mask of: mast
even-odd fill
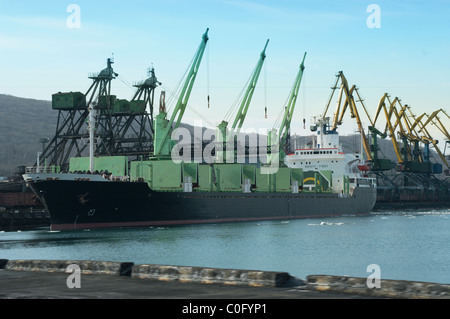
[[[88,122],[89,128],[89,144],[90,142],[89,149],[89,158],[90,160],[89,169],[91,173],[94,172],[94,130],[95,126],[94,119],[94,110],[92,106],[89,106],[89,124]]]

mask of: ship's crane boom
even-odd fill
[[[305,52],[292,88],[289,95],[286,105],[284,106],[284,110],[283,115],[280,126],[278,129],[279,136],[277,138],[277,129],[275,124],[273,129],[268,132],[267,142],[271,149],[271,152],[268,158],[270,163],[278,163],[283,164],[286,155],[285,151],[288,144],[288,141],[290,126],[295,108],[296,103],[301,82],[303,74],[305,68],[304,63],[306,55],[306,52]],[[276,147],[277,150],[278,148],[278,152],[274,152]]]
[[[231,145],[232,151],[229,151],[230,146],[227,146],[227,151],[223,152],[223,146],[216,150],[216,162],[223,162],[225,156],[227,161],[234,161],[234,139],[239,136],[240,131],[245,120],[249,106],[253,96],[264,61],[266,57],[265,53],[269,40],[268,38],[257,64],[251,76],[244,96],[239,105],[239,108],[229,131],[228,130],[228,121],[224,120],[217,126],[216,135],[216,140],[217,144],[225,142],[227,145]]]
[[[185,111],[191,92],[206,46],[208,39],[208,28],[204,34],[203,34],[201,43],[195,55],[185,82],[172,115],[169,121],[166,120],[167,112],[160,112],[157,117],[155,125],[154,150],[154,156],[163,155],[170,155],[169,134],[173,129],[178,128]],[[175,127],[172,126],[175,122]]]
[[[266,55],[265,53],[269,40],[267,40],[264,48],[260,55],[260,58],[251,77],[250,81],[244,96],[241,102],[237,113],[230,129],[229,133],[229,137],[236,135],[236,137],[239,133],[245,120],[250,103],[252,99],[255,88],[257,84],[258,80]]]
[[[301,82],[303,74],[305,68],[304,63],[306,55],[306,51],[303,58],[303,59],[300,65],[299,70],[293,85],[287,104],[285,107],[283,118],[279,129],[280,143],[280,150],[283,151],[287,145],[288,141],[288,135],[296,103]]]

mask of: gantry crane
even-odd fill
[[[192,89],[206,46],[208,39],[208,28],[204,34],[203,34],[201,43],[194,57],[181,92],[174,110],[169,121],[167,118],[167,113],[165,109],[160,110],[159,114],[156,116],[154,128],[154,157],[170,157],[172,146],[170,137],[170,133],[179,127],[180,123],[185,111]]]
[[[266,55],[265,53],[269,40],[267,40],[263,50],[260,55],[260,57],[250,79],[244,96],[239,106],[239,108],[230,129],[228,131],[228,121],[224,120],[218,125],[216,132],[216,142],[219,147],[216,150],[216,162],[222,163],[223,162],[235,162],[235,140],[238,136],[245,120],[250,103],[257,84],[258,80]],[[223,151],[225,147],[227,151]]]
[[[114,144],[112,132],[112,123],[107,110],[111,109],[114,103],[111,93],[111,81],[119,75],[112,68],[113,61],[109,58],[107,60],[107,67],[98,73],[89,74],[89,78],[93,80],[93,82],[85,94],[79,92],[61,93],[53,94],[52,99],[52,108],[58,111],[57,125],[55,134],[41,155],[41,157],[46,159],[48,165],[60,166],[63,170],[68,167],[70,158],[81,156],[86,148],[87,144],[84,140],[88,138],[88,135],[86,123],[89,115],[89,108],[95,109],[98,117],[95,130],[99,141],[97,151],[108,153],[112,148]]]
[[[148,78],[144,81],[133,84],[137,89],[131,101],[143,101],[145,105],[149,108],[151,124],[151,132],[154,133],[153,126],[153,120],[154,120],[153,116],[154,104],[153,106],[154,98],[154,89],[162,83],[158,81],[156,77],[154,68],[152,66],[148,72]]]
[[[286,149],[288,145],[288,142],[290,126],[295,108],[296,103],[301,82],[303,74],[305,68],[304,63],[306,55],[306,52],[305,52],[292,88],[288,99],[287,104],[284,108],[284,111],[282,121],[278,130],[279,137],[277,141],[279,145],[278,148],[278,152],[274,153],[271,153],[271,157],[274,154],[274,156],[279,156],[279,164],[283,165],[286,154]],[[276,128],[269,132],[268,141],[268,146],[272,145],[272,138],[276,138]],[[270,161],[274,161],[273,157]]]
[[[153,69],[148,80],[138,86],[134,98],[130,101],[117,99],[111,92],[111,82],[119,76],[113,69],[112,65],[114,61],[108,57],[106,68],[97,73],[91,73],[88,77],[93,81],[86,93],[76,92],[61,93],[53,94],[52,99],[52,107],[59,112],[55,134],[40,156],[45,159],[48,165],[60,166],[63,171],[69,167],[69,158],[85,156],[89,138],[87,127],[89,108],[95,113],[94,126],[95,136],[94,140],[95,146],[95,156],[110,155],[117,155],[134,156],[147,155],[153,150],[152,129],[152,117],[154,90],[159,83],[156,79]],[[150,109],[150,115],[146,110]]]
[[[161,84],[156,77],[154,68],[152,66],[148,72],[148,78],[141,82],[135,83],[136,91],[133,97],[130,101],[117,99],[112,111],[112,127],[115,138],[115,143],[113,151],[114,154],[141,155],[147,155],[153,151],[153,136],[154,132],[153,127],[153,114],[154,104],[153,106],[155,88]]]

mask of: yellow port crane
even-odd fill
[[[437,123],[432,120],[432,124],[436,126],[438,129],[438,130],[442,132],[445,137],[444,153],[443,154],[445,158],[445,153],[447,145],[448,144],[450,144],[450,135],[445,126],[446,125],[443,125],[440,119],[437,115],[439,112],[439,111],[442,112],[450,121],[450,116],[442,109],[439,110],[434,112],[435,114],[430,115],[431,119],[436,118]],[[449,158],[450,160],[450,155]]]
[[[417,127],[424,125],[421,121],[424,115],[422,115],[416,118],[412,112],[410,106],[406,104],[403,106],[400,99],[396,98],[391,104],[391,108],[389,114],[393,114],[397,119],[392,129],[397,130],[397,137],[402,140],[402,145],[401,150],[393,138],[393,142],[397,157],[402,171],[418,173],[432,173],[432,166],[429,160],[429,143],[431,143],[437,148],[436,143],[429,134],[420,137],[420,131],[417,131]],[[425,151],[421,152],[420,143],[425,144]],[[399,104],[400,111],[397,110],[396,105]]]
[[[392,103],[390,100],[390,96],[386,92],[380,100],[372,125],[369,129],[374,133],[378,133],[374,129],[380,113],[383,109],[385,116],[386,120],[386,124],[384,132],[380,134],[383,139],[386,135],[389,129],[389,137],[391,138],[397,158],[399,163],[403,163],[403,157],[402,159],[400,148],[396,138],[395,129],[396,126],[392,125],[391,118],[393,113],[397,119],[399,115],[395,107],[395,105],[398,100],[397,96]],[[387,109],[386,104],[386,99],[389,104],[389,110]],[[400,124],[397,120],[396,125]],[[388,167],[388,165],[385,166]]]
[[[396,119],[395,123],[392,127],[391,132],[391,137],[399,164],[403,164],[403,170],[410,171],[419,170],[423,170],[418,163],[424,162],[424,160],[419,145],[420,142],[426,143],[426,141],[419,137],[419,135],[415,130],[416,120],[411,111],[410,106],[401,104],[401,100],[397,97],[391,102],[390,101],[389,119],[393,114]],[[400,149],[396,136],[402,140],[402,146]],[[409,118],[407,113],[408,110],[410,114]],[[414,120],[413,122],[410,118],[411,116]],[[397,111],[397,103],[399,107]]]
[[[430,115],[427,120],[423,125],[423,126],[427,126],[430,122],[436,126],[444,135],[446,139],[450,141],[450,134],[447,130],[445,126],[446,125],[443,125],[439,117],[437,116],[439,112],[441,112],[445,114],[448,119],[450,119],[450,116],[442,109],[438,109],[440,110],[435,111],[431,114]],[[434,123],[434,118],[437,121],[435,122]]]
[[[416,162],[424,162],[420,151],[419,142],[423,141],[416,132],[414,123],[415,122],[415,118],[411,110],[410,106],[405,104],[406,105],[402,107],[402,111],[399,117],[400,124],[402,119],[405,125],[400,125],[400,129],[399,136],[402,138],[404,145],[405,160]],[[411,122],[411,121],[407,114],[407,109],[409,112],[411,117],[413,118],[414,122]],[[409,143],[413,144],[414,148],[413,149]]]
[[[427,140],[421,139],[415,129],[417,122],[408,105],[402,105],[401,100],[397,97],[391,101],[389,94],[385,93],[380,100],[373,122],[374,126],[377,122],[382,111],[385,116],[386,122],[384,132],[381,132],[369,126],[369,130],[383,138],[388,134],[392,142],[399,166],[402,171],[415,172],[427,172],[431,170],[431,167],[424,158],[419,145],[420,142],[427,144]],[[379,159],[375,156],[373,166],[382,169],[389,169],[390,165],[390,161],[386,159]],[[372,144],[372,149],[376,144],[376,139]],[[403,141],[401,146],[399,140]],[[410,117],[406,112],[409,111]],[[386,161],[385,163],[381,161]]]
[[[431,123],[437,126],[440,131],[443,132],[446,138],[450,140],[450,136],[447,131],[445,127],[437,116],[437,114],[441,111],[448,116],[443,110],[439,110],[434,112],[429,116],[425,113],[420,116],[416,121],[415,125],[419,126],[419,130],[418,132],[423,134],[422,139],[428,142],[433,144],[434,148],[438,154],[444,164],[448,167],[449,165],[444,154],[440,150],[438,146],[437,147],[438,142],[435,138],[434,140],[426,127]],[[425,117],[429,118],[424,122],[423,124],[421,119]],[[432,121],[436,118],[436,122]]]
[[[437,148],[436,142],[432,141],[431,137],[428,133],[428,136],[419,136],[420,131],[416,131],[422,124],[421,120],[423,115],[416,118],[412,112],[410,107],[406,105],[406,109],[404,115],[404,119],[408,130],[406,137],[413,145],[412,154],[412,160],[406,163],[404,170],[417,173],[433,173],[433,166],[429,159],[429,146],[430,142]],[[420,142],[424,144],[425,147],[423,153],[420,147]],[[406,110],[409,112],[409,116],[406,115]],[[441,152],[437,149],[439,154]]]
[[[341,82],[338,100],[334,117],[331,127],[331,131],[335,131],[338,125],[341,125],[347,108],[350,108],[351,118],[355,118],[357,123],[359,132],[361,136],[363,147],[369,162],[373,160],[369,144],[362,125],[361,119],[358,112],[353,94],[355,92],[359,99],[363,107],[372,126],[372,122],[364,105],[359,95],[358,90],[354,84],[350,89],[346,78],[341,70],[336,76],[337,77],[335,85],[332,88],[332,92],[322,117],[325,118],[330,105],[334,94],[338,86],[339,81]],[[341,109],[343,94],[345,94],[345,100],[344,104]]]
[[[405,115],[405,119],[407,124],[408,134],[407,136],[410,141],[414,144],[413,154],[413,160],[417,162],[417,161],[422,163],[427,162],[429,162],[428,153],[428,142],[419,136],[419,133],[415,130],[416,125],[415,124],[417,120],[413,113],[412,112],[410,107],[406,105],[406,107],[410,114],[409,117]],[[422,154],[419,144],[421,142],[425,144],[427,149],[426,154]],[[412,118],[412,122],[410,119],[408,118]]]

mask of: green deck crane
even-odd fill
[[[228,122],[224,120],[218,125],[216,132],[216,139],[217,145],[222,144],[216,151],[216,162],[235,162],[235,140],[239,134],[245,119],[261,70],[266,56],[265,52],[269,41],[268,39],[262,52],[261,52],[259,60],[252,74],[244,96],[241,102],[233,123],[229,131],[227,130]],[[226,147],[226,151],[222,150]]]
[[[165,110],[157,115],[155,120],[154,147],[154,155],[158,157],[166,157],[170,156],[172,147],[171,143],[170,134],[172,130],[178,128],[185,111],[192,89],[206,46],[208,39],[208,28],[204,34],[203,34],[201,43],[195,55],[185,82],[170,120],[167,120],[167,114]]]
[[[279,133],[279,143],[278,152],[271,153],[270,158],[270,162],[277,159],[272,156],[279,156],[279,164],[283,165],[284,161],[286,155],[285,150],[288,144],[288,138],[289,134],[290,126],[295,108],[296,103],[301,82],[303,74],[305,68],[304,64],[305,58],[307,53],[305,52],[292,88],[288,99],[287,104],[284,109],[284,113],[280,127],[278,131]],[[276,129],[274,128],[269,132],[268,137],[268,146],[272,145],[274,141],[273,140],[276,136]]]

